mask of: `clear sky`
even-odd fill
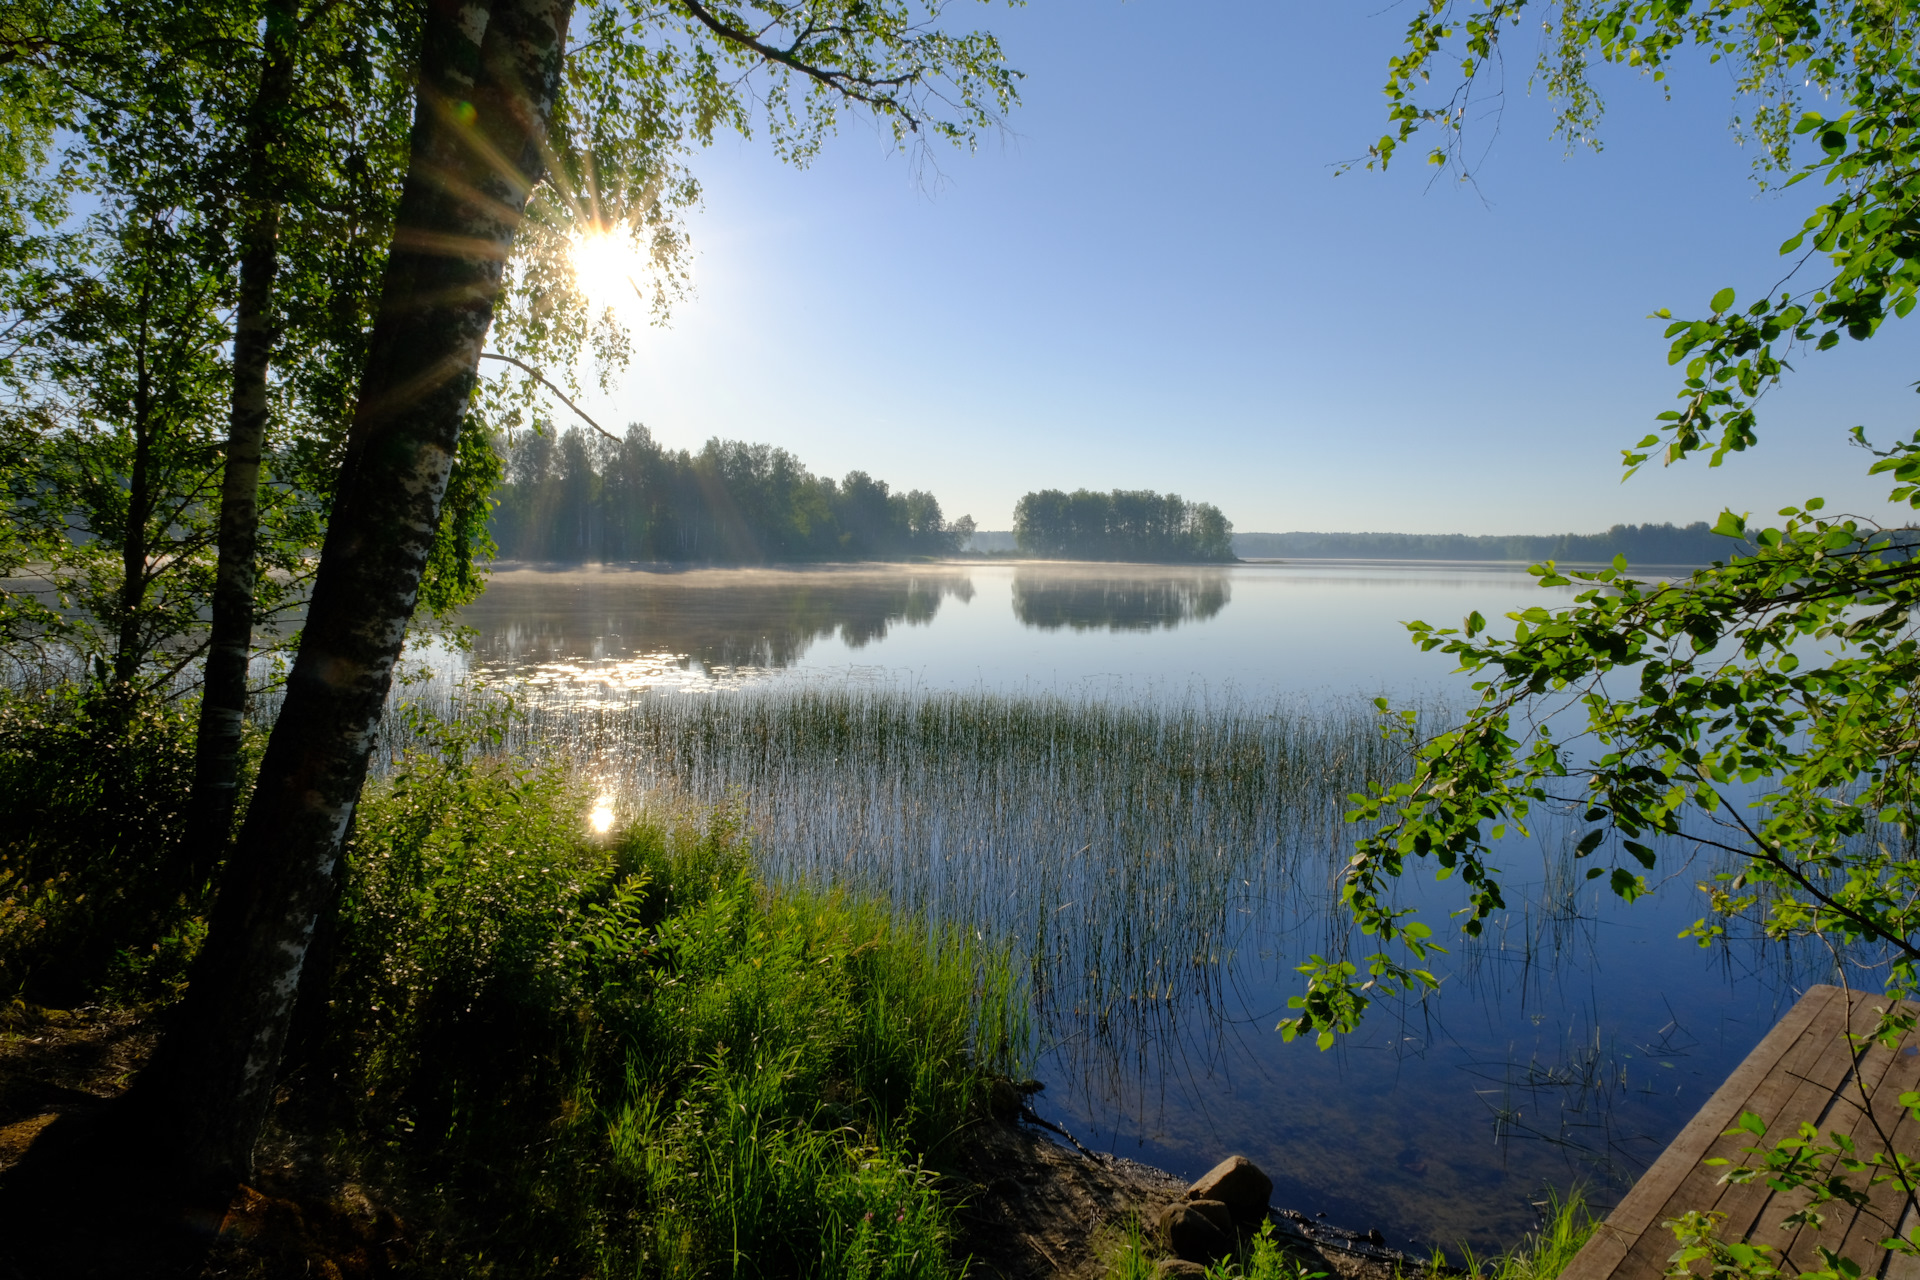
[[[1818,493],[1851,510],[1888,515],[1844,433],[1858,422],[1883,439],[1915,430],[1910,328],[1897,324],[1872,343],[1815,356],[1765,403],[1760,448],[1711,471],[1700,461],[1619,483],[1618,451],[1643,436],[1678,386],[1654,308],[1695,315],[1723,284],[1750,300],[1780,277],[1777,245],[1796,229],[1815,192],[1758,193],[1731,132],[1727,72],[1698,65],[1673,78],[1672,100],[1633,74],[1610,74],[1604,153],[1564,153],[1543,96],[1527,96],[1536,37],[1521,31],[1510,46],[1504,112],[1475,126],[1491,147],[1470,189],[1443,181],[1411,155],[1386,174],[1334,171],[1385,128],[1380,84],[1411,11],[1379,0],[1037,0],[1027,10],[953,6],[951,19],[991,27],[1025,77],[1022,106],[974,153],[936,153],[939,175],[920,174],[867,124],[850,124],[807,171],[783,167],[762,144],[727,140],[696,158],[706,201],[692,216],[695,291],[665,327],[636,334],[636,358],[613,393],[586,402],[603,423],[645,422],[664,443],[692,447],[714,435],[780,444],[826,475],[859,467],[898,486],[932,489],[948,513],[1006,529],[1019,494],[1040,487],[1153,488],[1219,504],[1238,529],[1586,533],[1623,521],[1711,519],[1722,506],[1763,513]]]

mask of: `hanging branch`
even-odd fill
[[[540,383],[588,425],[604,437],[616,444],[622,443],[619,438],[599,425],[594,419],[581,409],[557,386],[538,369],[515,357],[501,353],[483,352],[480,358],[506,362],[517,367]]]

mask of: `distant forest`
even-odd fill
[[[1101,492],[1082,489],[1069,493],[1059,490],[1032,491],[1021,498],[1014,511],[1014,538],[1020,551],[1027,555],[1064,559],[1160,562],[1231,562],[1235,557],[1232,541],[1232,525],[1216,507],[1146,490]]]
[[[1682,527],[1667,523],[1634,525],[1616,524],[1603,534],[1476,536],[1453,534],[1342,533],[1246,533],[1235,537],[1234,548],[1240,556],[1254,558],[1345,558],[1538,562],[1548,559],[1570,563],[1605,563],[1622,554],[1633,564],[1701,565],[1754,550],[1744,542],[1713,534],[1707,522],[1696,522]]]
[[[501,559],[578,563],[670,561],[716,563],[884,559],[951,554],[962,547],[974,532],[970,516],[948,523],[935,496],[920,490],[898,492],[858,470],[838,481],[813,475],[792,453],[768,445],[712,439],[698,452],[665,449],[636,423],[619,443],[575,428],[559,435],[530,434],[512,449],[490,526]]]

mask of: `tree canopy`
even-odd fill
[[[717,563],[886,558],[953,554],[972,536],[971,516],[948,522],[935,495],[922,490],[898,491],[858,470],[839,481],[814,475],[791,453],[768,445],[712,439],[698,452],[664,449],[641,424],[633,424],[618,442],[576,429],[557,435],[528,433],[513,450],[493,515],[492,536],[500,555],[510,559],[565,562],[675,561]]]
[[[1562,572],[1551,560],[1533,569],[1542,586],[1581,587],[1570,607],[1519,610],[1503,637],[1476,611],[1454,627],[1410,624],[1418,645],[1456,657],[1479,699],[1462,725],[1420,742],[1411,778],[1357,798],[1353,817],[1370,828],[1344,874],[1343,898],[1361,929],[1384,945],[1365,959],[1315,956],[1283,1032],[1332,1038],[1356,1025],[1374,998],[1435,988],[1433,929],[1392,897],[1392,883],[1419,859],[1460,885],[1459,922],[1469,936],[1504,905],[1503,858],[1514,840],[1568,823],[1587,874],[1629,901],[1649,891],[1649,875],[1704,849],[1734,859],[1734,868],[1700,883],[1705,912],[1686,934],[1710,947],[1743,920],[1774,939],[1806,939],[1831,950],[1837,977],[1908,997],[1920,988],[1920,790],[1915,789],[1920,565],[1909,553],[1913,528],[1828,511],[1815,497],[1764,522],[1729,510],[1714,527],[1729,538],[1726,557],[1674,584],[1636,580],[1624,556],[1602,571]],[[1658,82],[1690,60],[1731,66],[1741,128],[1756,145],[1760,180],[1819,193],[1780,247],[1791,263],[1743,307],[1729,285],[1689,319],[1662,310],[1681,402],[1623,456],[1629,474],[1655,457],[1673,465],[1705,452],[1714,466],[1758,443],[1763,393],[1791,372],[1788,356],[1875,337],[1885,320],[1911,312],[1920,278],[1920,74],[1915,5],[1834,0],[1580,0],[1564,5],[1426,3],[1419,8],[1386,85],[1394,128],[1372,149],[1382,167],[1419,133],[1436,134],[1429,161],[1457,168],[1479,78],[1497,63],[1501,39],[1529,20],[1548,31],[1541,67],[1569,139],[1591,139],[1602,112],[1594,65],[1634,67]],[[1811,1222],[1824,1199],[1849,1195],[1847,1175],[1896,1184],[1911,1203],[1920,1173],[1904,1155],[1854,1163],[1804,1132],[1763,1157],[1774,1185],[1812,1188]],[[1858,425],[1849,433],[1896,504],[1920,508],[1920,435],[1878,450]],[[1731,1251],[1697,1222],[1686,1260],[1709,1257],[1719,1271],[1767,1274],[1772,1264],[1753,1249]],[[1915,1023],[1889,1003],[1879,1034],[1897,1037]],[[1427,97],[1430,73],[1459,74],[1445,97]],[[1859,1274],[1829,1251],[1821,1275]],[[1388,722],[1411,740],[1416,719],[1408,712]],[[1920,1253],[1915,1236],[1887,1246]]]
[[[1115,561],[1232,562],[1232,525],[1215,506],[1204,503],[1189,503],[1177,495],[1117,489],[1107,493],[1082,489],[1070,493],[1052,489],[1027,493],[1016,503],[1013,534],[1021,552],[1041,557]]]

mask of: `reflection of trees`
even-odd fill
[[[797,661],[815,641],[836,633],[852,649],[884,638],[892,626],[930,623],[945,598],[971,599],[974,587],[963,575],[840,577],[830,574],[779,575],[717,584],[635,574],[496,579],[482,598],[462,613],[461,622],[476,629],[475,657],[487,667],[555,661],[603,661],[644,654],[673,654],[706,667],[785,667]]]
[[[1218,614],[1230,600],[1231,588],[1225,573],[1213,572],[1174,576],[1132,577],[1067,577],[1044,573],[1016,573],[1011,591],[1015,616],[1027,626],[1043,629],[1138,631],[1175,627],[1186,621],[1204,621]]]

